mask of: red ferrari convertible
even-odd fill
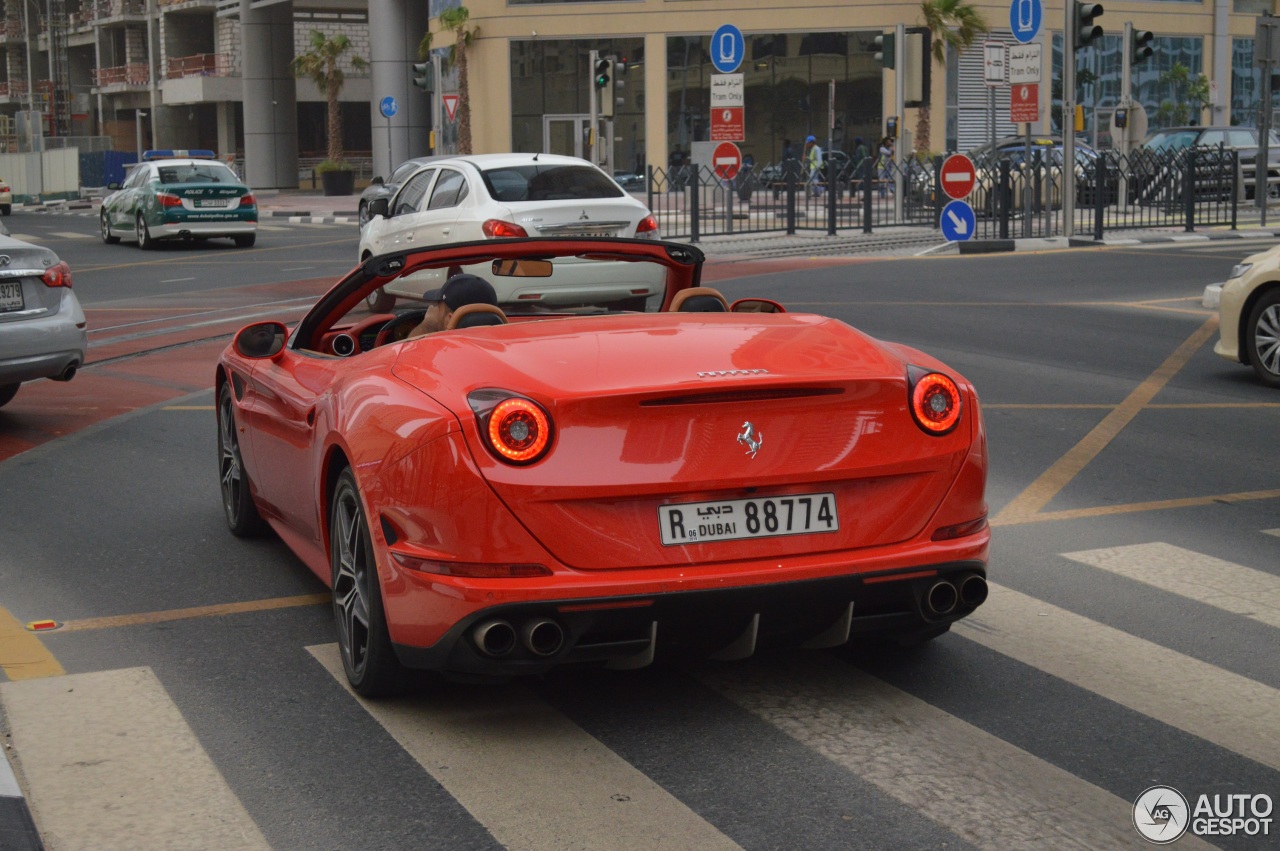
[[[338,282],[294,327],[263,321],[242,329],[222,355],[216,375],[221,491],[231,533],[249,536],[269,525],[332,590],[338,638],[347,675],[356,691],[371,696],[395,692],[410,668],[471,677],[504,677],[584,662],[630,669],[676,653],[735,659],[772,645],[831,647],[871,633],[909,644],[939,635],[985,600],[989,535],[985,504],[986,441],[975,390],[962,376],[919,350],[870,338],[840,321],[753,298],[728,304],[717,291],[699,286],[703,255],[694,247],[648,240],[561,238],[484,241],[373,257]],[[554,287],[557,266],[598,262],[602,276],[624,263],[651,263],[666,276],[665,292],[608,304],[575,304],[546,299],[456,310],[446,331],[399,340],[424,313],[370,314],[366,296],[408,278],[431,290],[450,267],[482,268]]]

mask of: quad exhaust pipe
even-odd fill
[[[988,586],[984,577],[976,573],[968,573],[954,581],[950,579],[939,579],[930,586],[921,598],[921,607],[926,615],[932,617],[943,617],[959,609],[972,610],[986,601],[988,594]]]
[[[504,620],[492,620],[481,623],[472,630],[472,638],[476,646],[483,654],[492,658],[500,658],[510,653],[516,647],[517,637],[515,629],[510,623]]]
[[[556,655],[563,648],[565,641],[564,629],[557,621],[543,617],[529,619],[518,629],[506,620],[495,619],[483,622],[471,629],[471,639],[480,653],[491,658],[501,658],[511,653],[519,644],[536,656],[545,658]]]

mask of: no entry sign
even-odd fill
[[[965,198],[973,189],[976,179],[975,169],[972,161],[965,154],[953,154],[944,161],[941,172],[941,182],[943,191],[948,197],[958,200]]]
[[[712,163],[715,174],[722,179],[731,180],[736,177],[741,167],[742,159],[741,152],[737,145],[732,142],[721,142],[714,150]]]

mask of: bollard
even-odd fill
[[[873,200],[873,177],[874,162],[869,156],[864,162],[862,168],[862,217],[863,232],[867,234],[872,233]]]
[[[1185,183],[1184,193],[1185,197],[1185,232],[1194,232],[1195,207],[1196,151],[1194,147],[1190,147],[1186,149],[1187,156],[1186,160]],[[1255,180],[1255,194],[1256,192],[1256,178]]]
[[[787,235],[796,235],[796,214],[797,190],[795,174],[789,168],[785,175]]]
[[[837,180],[837,171],[834,159],[828,156],[826,164],[827,198],[827,235],[835,236],[837,232],[836,220],[837,208],[837,197],[839,193],[839,186]]]
[[[1100,242],[1103,238],[1103,222],[1105,211],[1105,197],[1107,181],[1107,168],[1106,164],[1107,156],[1105,152],[1099,152],[1095,161],[1096,167],[1094,191],[1095,195],[1095,208],[1094,239]]]
[[[999,163],[999,185],[996,200],[996,206],[999,216],[999,238],[1003,240],[1009,239],[1009,227],[1011,212],[1011,201],[1012,191],[1010,173],[1010,162],[1006,159],[1001,159]]]
[[[699,210],[700,188],[701,177],[699,167],[695,166],[693,179],[688,182],[690,193],[690,199],[689,206],[691,221],[690,239],[691,243],[698,243],[700,237]]]

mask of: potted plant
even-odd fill
[[[310,36],[310,49],[292,60],[290,68],[296,77],[310,77],[327,99],[327,158],[315,170],[321,177],[325,196],[350,195],[354,190],[354,172],[344,158],[339,95],[346,81],[341,61],[346,57],[353,69],[362,70],[368,67],[366,60],[358,56],[345,57],[352,45],[346,35],[327,36],[319,30],[312,30]]]

